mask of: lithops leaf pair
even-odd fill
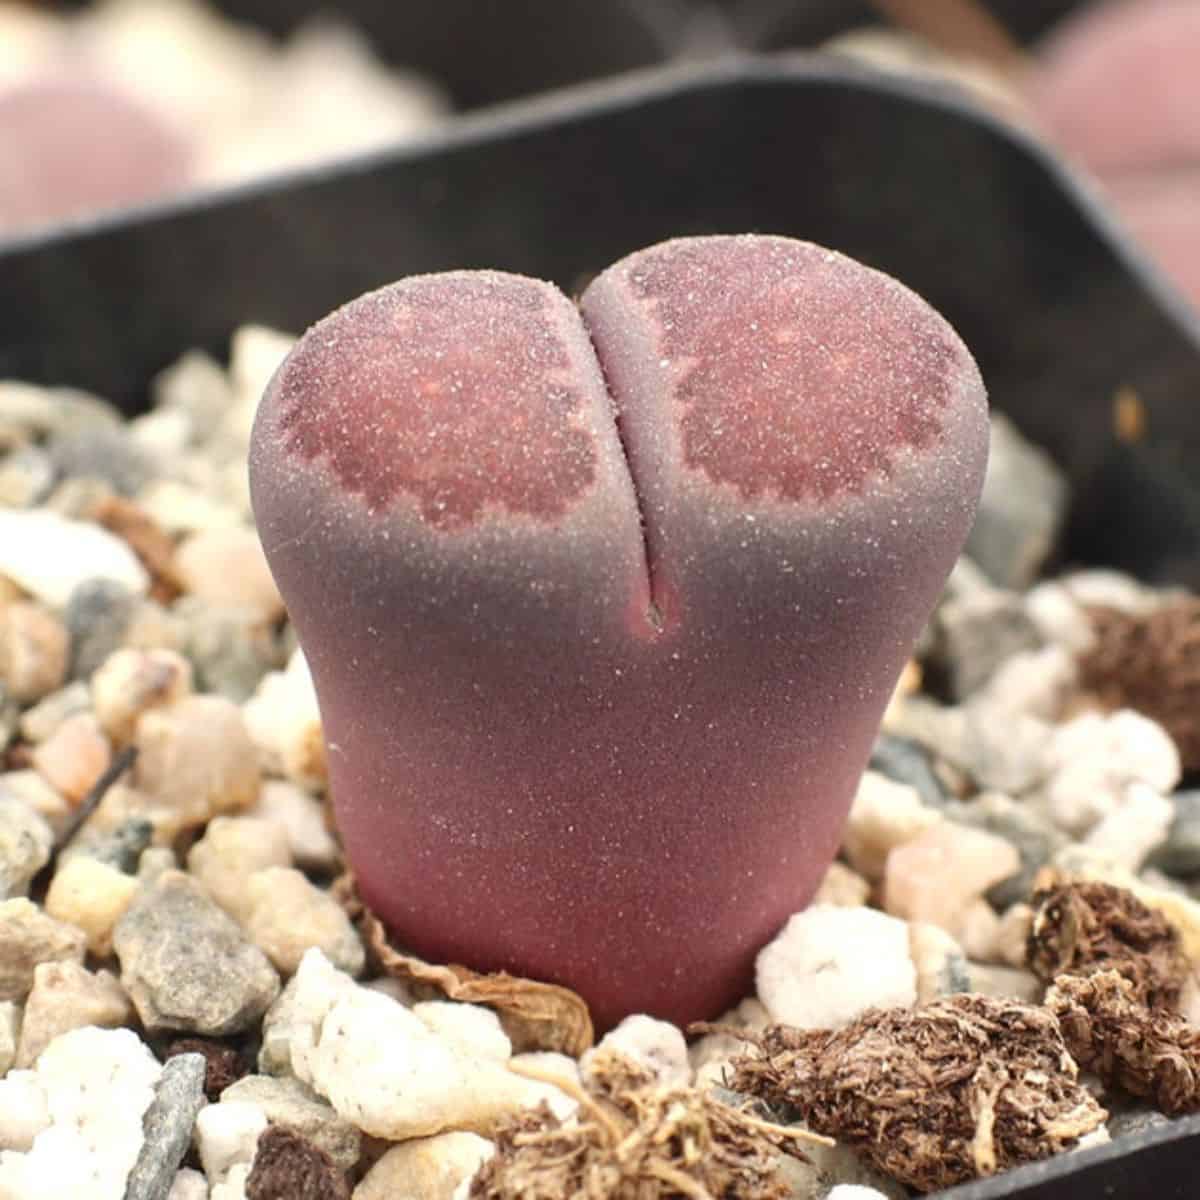
[[[748,992],[755,953],[812,895],[837,848],[843,820],[895,681],[967,534],[982,481],[988,440],[984,389],[970,355],[944,319],[899,283],[832,251],[775,236],[719,237],[674,240],[628,256],[595,279],[576,306],[550,284],[488,270],[413,277],[356,300],[311,328],[278,371],[259,410],[251,457],[252,496],[263,544],[307,654],[319,694],[339,825],[364,897],[402,943],[423,956],[562,982],[582,992],[602,1029],[634,1011],[682,1022],[715,1014]]]

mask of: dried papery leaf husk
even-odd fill
[[[510,1121],[495,1134],[496,1152],[476,1173],[469,1193],[473,1200],[658,1200],[685,1196],[691,1200],[786,1200],[791,1192],[779,1175],[780,1151],[806,1162],[799,1142],[828,1144],[828,1140],[804,1131],[778,1127],[720,1102],[711,1094],[692,1087],[662,1087],[647,1069],[620,1054],[605,1050],[592,1059],[583,1087],[524,1068],[513,1068],[520,1074],[550,1082],[572,1095],[580,1105],[576,1114],[562,1121],[543,1105]]]
[[[1146,1098],[1164,1113],[1172,1116],[1200,1110],[1200,1031],[1177,1014],[1151,1008],[1138,1001],[1135,986],[1117,970],[1100,970],[1083,977],[1064,974],[1048,990],[1044,1004],[1058,1019],[1066,1043],[1081,1068],[1096,1073],[1107,1086],[1121,1088],[1135,1096]]]
[[[1188,596],[1171,601],[1145,614],[1133,614],[1098,605],[1087,610],[1096,635],[1095,645],[1079,657],[1080,685],[1107,709],[1131,708],[1155,720],[1167,730],[1178,748],[1185,770],[1200,768],[1200,598]]]
[[[1177,930],[1158,912],[1148,907],[1129,890],[1105,883],[1073,880],[1054,874],[1042,875],[1031,902],[1035,911],[1027,945],[1027,964],[1047,984],[1061,974],[1087,974],[1099,968],[1112,968],[1131,982],[1136,999],[1155,1008],[1176,1008],[1189,970]]]
[[[877,1168],[923,1193],[944,1188],[1073,1148],[1079,1139],[1102,1124],[1107,1114],[1077,1081],[1078,1072],[1050,1012],[1015,1001],[973,994],[943,997],[918,1009],[871,1010],[844,1029],[803,1031],[776,1024],[759,1034],[740,1033],[758,1052],[735,1058],[730,1086],[772,1105],[789,1105],[808,1126],[854,1146]]]
[[[349,872],[335,883],[334,892],[352,920],[357,922],[368,950],[384,973],[403,982],[430,985],[451,1000],[489,1005],[500,1013],[506,1029],[520,1049],[558,1051],[577,1058],[595,1043],[594,1027],[586,1005],[580,996],[566,987],[519,978],[504,972],[481,974],[461,965],[434,965],[391,946],[385,927],[362,903]]]

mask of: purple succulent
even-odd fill
[[[585,996],[601,1029],[638,1010],[680,1022],[713,1015],[748,992],[755,953],[811,897],[836,850],[845,816],[893,685],[967,535],[982,482],[988,437],[984,388],[969,353],[944,319],[904,286],[839,254],[778,236],[718,236],[670,241],[626,257],[591,283],[578,308],[550,284],[491,271],[412,277],[351,302],[310,329],[275,375],[258,414],[251,457],[252,496],[263,543],[309,660],[320,699],[339,827],[365,899],[404,944],[423,956],[565,983]]]

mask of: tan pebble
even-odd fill
[[[969,958],[977,962],[990,963],[1002,961],[998,943],[1001,922],[999,917],[985,899],[978,899],[969,904],[961,914],[956,924],[955,934]]]
[[[29,704],[42,698],[61,686],[66,676],[70,645],[69,635],[62,621],[37,603],[17,602],[0,608],[0,679],[13,697],[23,704]]]
[[[401,1196],[415,1200],[452,1200],[459,1185],[472,1177],[482,1163],[494,1154],[494,1143],[476,1134],[465,1132],[448,1132],[429,1137],[411,1139],[393,1147],[377,1161],[353,1192],[352,1200],[390,1200]]]
[[[74,812],[70,802],[33,768],[26,769],[0,774],[0,791],[18,798],[46,820],[57,835]]]
[[[996,948],[999,961],[1013,967],[1025,967],[1027,960],[1027,944],[1033,921],[1033,909],[1027,903],[1017,903],[1012,905],[1002,914],[996,934]]]
[[[306,950],[317,946],[335,967],[353,976],[361,972],[365,964],[365,953],[361,940],[342,907],[329,893],[316,887],[298,870],[282,867],[272,867],[253,873],[245,883],[248,911],[243,924],[247,935],[268,957],[284,976],[294,975]]]
[[[242,810],[256,801],[260,779],[256,753],[236,704],[216,695],[195,695],[144,713],[138,722],[134,743],[139,749],[134,784],[162,804],[176,811],[182,830],[203,825],[215,815]]]
[[[15,1064],[19,1068],[31,1067],[48,1044],[62,1034],[84,1026],[116,1028],[125,1024],[132,1018],[132,1006],[117,978],[109,971],[90,972],[76,962],[41,963],[35,970],[33,985],[26,1002]]]
[[[1179,932],[1183,951],[1193,967],[1200,967],[1200,903],[1185,896],[1157,888],[1138,886],[1133,889],[1140,900],[1148,906],[1160,912]]]
[[[284,604],[268,567],[257,535],[251,528],[239,527],[208,529],[188,536],[177,549],[174,561],[174,572],[181,585],[190,594],[214,603],[248,608],[264,619],[273,621],[283,614]]]
[[[888,856],[884,878],[884,906],[887,912],[905,919],[927,921],[953,932],[968,906],[994,884],[1014,874],[1020,867],[1019,854],[1013,845],[1003,838],[943,820],[926,830],[914,839],[896,847]]]
[[[7,575],[0,574],[0,611],[11,604],[28,598],[28,593]]]
[[[860,780],[843,835],[843,850],[851,867],[869,880],[876,881],[882,878],[889,853],[896,847],[912,840],[929,828],[942,822],[942,815],[924,804],[915,788],[894,781],[874,771],[867,771]]]
[[[144,850],[139,858],[137,876],[139,884],[147,887],[153,885],[164,873],[177,869],[178,863],[173,850],[165,846],[151,846]]]
[[[144,792],[124,782],[117,782],[106,791],[99,804],[85,824],[85,833],[101,836],[111,834],[131,819],[148,820],[152,827],[152,845],[169,846],[185,828],[179,811],[162,803]]]
[[[76,681],[48,695],[22,713],[19,727],[21,736],[26,742],[36,745],[45,741],[70,717],[89,711],[91,706],[89,690],[85,683]]]
[[[321,790],[328,782],[326,751],[315,690],[303,653],[297,651],[291,658],[285,671],[266,674],[243,710],[248,728],[258,750],[265,770],[284,777],[311,791]]]
[[[196,487],[173,480],[161,479],[149,483],[139,496],[139,501],[146,510],[163,528],[176,535],[211,530],[241,527],[242,521],[236,509],[215,499],[206,492]]]
[[[0,1005],[0,1081],[12,1067],[16,1057],[21,1010],[13,1001],[2,1001]],[[10,1139],[5,1149],[15,1149]]]
[[[70,801],[77,804],[111,763],[111,746],[91,713],[79,713],[63,722],[51,736],[33,751],[32,764],[50,784]]]
[[[971,991],[998,998],[1012,998],[1031,1004],[1039,1003],[1044,989],[1040,980],[1030,971],[1006,966],[968,963],[968,971]]]
[[[133,649],[182,651],[186,643],[186,623],[175,614],[153,599],[142,599],[137,604],[122,637],[122,646]]]
[[[23,1000],[33,985],[35,968],[41,963],[66,961],[83,962],[87,939],[82,930],[53,918],[27,898],[20,897],[0,902],[0,1000]]]
[[[290,867],[292,862],[287,835],[277,823],[250,816],[220,816],[210,822],[203,836],[188,851],[187,862],[190,873],[201,882],[214,901],[237,920],[244,921],[258,901],[249,894],[248,881],[253,874],[271,867]]]
[[[909,949],[917,974],[917,1004],[924,1004],[946,993],[948,967],[966,969],[966,957],[959,942],[944,929],[926,922],[912,922],[909,926]]]
[[[293,860],[297,865],[310,870],[330,870],[336,867],[341,856],[338,845],[327,823],[324,805],[307,791],[292,782],[281,780],[267,780],[262,784],[258,801],[248,815],[272,821],[285,831]]]
[[[841,862],[835,861],[829,867],[811,902],[815,904],[827,904],[844,907],[856,907],[866,904],[872,887],[869,881]]]
[[[118,746],[129,742],[133,737],[138,719],[147,710],[172,703],[193,692],[193,675],[191,665],[182,655],[170,650],[120,649],[111,654],[95,672],[91,681],[91,695],[94,711],[101,726]]]
[[[62,861],[56,870],[45,900],[45,910],[51,916],[74,925],[85,932],[90,952],[102,958],[111,952],[113,928],[129,906],[138,887],[137,879],[85,853],[79,853]]]
[[[1178,1004],[1180,1013],[1189,1024],[1193,1026],[1200,1025],[1200,980],[1194,970],[1185,979]]]

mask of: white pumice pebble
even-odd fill
[[[916,971],[909,953],[907,924],[884,913],[868,908],[853,909],[818,906],[792,916],[779,935],[757,955],[757,995],[774,1021],[803,1028],[836,1028],[846,1025],[870,1007],[910,1006],[916,1001]]]
[[[42,1052],[31,1075],[44,1096],[45,1123],[25,1151],[0,1154],[0,1196],[29,1200],[53,1196],[120,1197],[143,1142],[142,1116],[152,1102],[161,1067],[147,1046],[131,1030],[85,1027],[60,1035]],[[36,1097],[27,1089],[25,1099],[37,1111]]]
[[[64,609],[77,585],[90,580],[108,579],[139,595],[147,593],[150,581],[146,570],[125,542],[98,526],[87,522],[66,519],[47,510],[18,510],[0,509],[0,572],[52,608]]]
[[[659,1084],[670,1087],[683,1087],[691,1082],[692,1073],[686,1042],[682,1031],[671,1023],[655,1019],[645,1014],[637,1014],[626,1018],[615,1028],[604,1035],[596,1047],[584,1054],[580,1062],[582,1073],[586,1077],[596,1056],[608,1052],[624,1054],[651,1072]]]
[[[1133,782],[1125,787],[1115,807],[1103,817],[1086,835],[1085,844],[1109,853],[1117,861],[1135,871],[1140,869],[1149,853],[1165,841],[1176,811],[1171,799],[1145,783]]]
[[[356,985],[315,949],[307,952],[291,985],[278,1002],[287,1015],[266,1022],[275,1026],[274,1044],[265,1038],[263,1050],[273,1064],[287,1064],[295,1075],[329,1101],[338,1113],[372,1135],[397,1141],[459,1128],[487,1135],[500,1120],[545,1099],[564,1116],[575,1104],[555,1088],[519,1077],[494,1057],[470,1052],[457,1043],[434,1033],[418,1016],[382,994]]]
[[[1038,789],[1038,799],[1057,826],[1076,836],[1084,835],[1121,805],[1127,784],[1142,782],[1165,796],[1180,782],[1181,766],[1178,751],[1168,734],[1155,721],[1127,709],[1109,715],[1087,713],[1056,727],[1048,750],[1046,782]]]
[[[267,1115],[260,1105],[246,1101],[223,1102],[206,1105],[196,1119],[195,1140],[202,1166],[211,1186],[223,1180],[235,1165],[252,1163],[259,1135],[268,1127]]]

